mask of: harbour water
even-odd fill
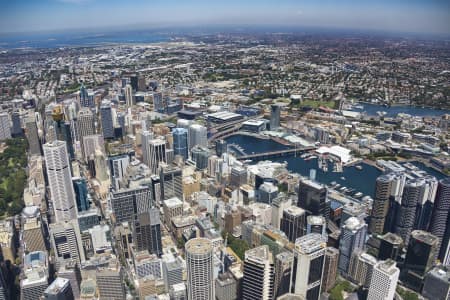
[[[427,108],[412,106],[397,106],[385,107],[380,105],[365,103],[358,103],[362,108],[355,108],[352,110],[359,112],[364,112],[370,116],[376,116],[378,112],[385,112],[387,117],[396,117],[398,113],[403,113],[415,116],[426,117],[424,116],[434,117],[441,116],[445,114],[450,114],[450,110],[444,110]]]

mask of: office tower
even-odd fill
[[[174,217],[182,215],[183,211],[183,203],[179,198],[175,197],[171,198],[163,201],[163,209],[165,221],[166,225],[170,227],[171,225],[171,219]]]
[[[44,154],[49,187],[50,191],[50,198],[52,202],[56,220],[56,222],[62,222],[76,219],[77,216],[75,199],[75,195],[72,182],[72,178],[69,160],[66,145],[66,143],[62,141],[55,141],[52,143],[46,143],[44,146]]]
[[[133,240],[138,251],[148,250],[150,253],[160,255],[162,254],[161,233],[161,227],[160,223],[159,210],[156,208],[151,208],[148,212],[144,212],[138,215],[137,219],[134,223],[134,228],[133,233],[134,237]]]
[[[241,220],[242,213],[241,215],[241,211],[239,211],[235,208],[233,208],[226,212],[225,213],[224,219],[225,225],[225,231],[229,233],[233,233],[235,227],[241,224],[242,218]]]
[[[450,205],[450,179],[448,176],[447,178],[440,180],[438,186],[430,226],[429,231],[435,236],[439,239],[438,248],[439,255],[439,259],[442,261],[446,260],[446,254],[449,243],[450,231],[446,230],[449,219]]]
[[[138,75],[134,74],[135,75],[131,75],[130,78],[129,84],[126,84],[125,87],[126,89],[128,85],[129,86],[130,86],[132,91],[137,91],[138,89],[139,78]]]
[[[191,149],[195,146],[207,147],[208,146],[207,135],[207,129],[206,127],[199,124],[191,124],[189,128],[189,149]]]
[[[404,263],[404,266],[402,274],[403,280],[401,280],[414,290],[420,291],[425,274],[432,268],[437,254],[439,250],[439,239],[431,233],[418,230],[414,230],[411,234]]]
[[[216,140],[215,145],[216,155],[219,157],[223,157],[221,156],[225,153],[227,153],[227,142],[225,140],[219,139],[221,140]]]
[[[443,266],[437,266],[429,271],[425,276],[424,284],[422,292],[422,296],[423,296],[427,299],[435,299],[450,300],[450,272],[448,268]]]
[[[274,261],[273,256],[266,244],[262,246],[245,251],[244,270],[243,285],[242,287],[243,295],[242,299],[246,300],[255,299],[268,300],[273,298],[274,290]]]
[[[133,89],[131,85],[127,84],[124,89],[125,98],[126,102],[126,106],[129,107],[133,106],[134,104],[133,93]]]
[[[138,186],[140,187],[126,189],[122,189],[118,191],[112,191],[109,196],[110,197],[111,207],[114,214],[116,223],[129,222],[129,224],[133,224],[138,215],[149,210],[153,206],[151,202],[151,192],[149,186]]]
[[[89,108],[83,108],[78,112],[77,119],[77,128],[78,138],[80,142],[81,153],[83,158],[87,160],[88,156],[85,152],[84,145],[84,137],[94,135],[95,133],[95,129],[94,116],[92,112]]]
[[[297,239],[295,243],[294,254],[295,259],[294,262],[294,267],[292,283],[294,287],[294,293],[299,295],[309,300],[318,300],[322,290],[322,280],[326,248],[326,242],[320,234],[312,233]]]
[[[237,294],[237,289],[238,289],[236,280],[234,278],[230,273],[226,272],[227,273],[222,273],[218,275],[217,279],[215,281],[215,296],[217,300],[236,300],[238,295]]]
[[[209,239],[203,238],[195,238],[188,241],[185,245],[185,252],[187,271],[187,276],[188,298],[190,300],[200,299],[211,300],[215,300],[214,293],[213,262],[213,244]]]
[[[355,217],[350,217],[345,223],[342,229],[342,233],[341,240],[339,246],[340,257],[339,258],[339,271],[343,273],[343,274],[347,274],[351,256],[354,251],[363,249],[365,244],[365,240],[367,231],[367,226],[364,221],[359,220]]]
[[[291,288],[291,276],[293,267],[294,259],[294,255],[290,252],[282,252],[275,256],[275,269],[274,294],[274,298],[290,292]]]
[[[395,207],[390,208],[391,205],[395,205],[400,202],[402,192],[405,179],[405,174],[400,174],[390,173],[379,176],[376,181],[375,194],[371,215],[371,219],[369,227],[369,232],[377,234],[382,234],[387,231],[391,231],[392,224],[390,224],[394,218],[388,218],[388,212],[391,216],[395,216]]]
[[[23,268],[23,276],[20,282],[20,296],[21,300],[35,300],[40,298],[45,290],[48,286],[49,273],[48,268],[48,260],[46,252],[38,251],[25,254]]]
[[[355,284],[368,288],[371,280],[374,267],[377,262],[376,258],[369,254],[360,250],[356,250],[358,251],[353,252],[351,258],[348,271],[348,275]]]
[[[5,279],[4,271],[5,270],[0,268],[0,300],[6,300],[10,299],[9,287],[8,286]]]
[[[177,284],[183,283],[184,262],[182,261],[180,257],[175,258],[174,256],[170,255],[169,256],[163,255],[163,265],[162,263],[163,271],[163,276],[166,289],[167,290],[169,290],[169,287],[174,285]]]
[[[275,199],[278,195],[278,187],[276,186],[271,182],[264,182],[259,186],[258,193],[258,202],[262,203],[271,204],[274,198]]]
[[[339,250],[333,247],[327,247],[325,253],[325,259],[323,272],[322,283],[322,292],[325,292],[331,289],[335,285],[336,281],[337,272],[338,266]]]
[[[23,131],[21,123],[21,119],[20,115],[18,111],[14,111],[12,114],[11,119],[12,120],[11,135],[14,137],[19,137],[23,135]]]
[[[118,260],[114,260],[110,262],[108,266],[102,267],[97,268],[95,276],[99,294],[101,299],[121,300],[126,299],[125,284],[124,278],[123,271]]]
[[[272,104],[274,105],[271,105],[270,128],[270,130],[277,130],[280,126],[280,120],[281,106],[277,104]]]
[[[26,119],[25,121],[26,135],[28,142],[29,147],[29,151],[31,155],[42,155],[41,148],[40,140],[39,138],[37,125],[34,116]]]
[[[66,260],[74,260],[80,263],[85,261],[84,251],[83,251],[80,231],[76,220],[72,220],[64,223],[54,223],[49,225],[50,237],[51,245],[57,259]]]
[[[287,208],[283,211],[283,215],[281,221],[280,230],[283,231],[291,242],[295,242],[297,238],[298,238],[304,235],[305,221],[306,217],[303,209],[296,206],[292,206]]]
[[[152,174],[158,174],[159,163],[162,162],[166,162],[166,143],[164,140],[158,139],[151,139],[153,140],[149,140],[145,150],[148,151],[145,157],[143,162],[150,168]]]
[[[379,237],[380,241],[380,244],[378,254],[378,259],[380,260],[384,260],[389,259],[396,260],[401,253],[404,244],[402,238],[399,236],[393,233],[388,232],[382,236]]]
[[[424,191],[426,187],[425,180],[419,178],[415,179],[407,180],[404,187],[400,205],[397,210],[396,214],[394,230],[405,242],[405,244],[408,244],[410,234],[413,229],[415,221],[416,211],[418,204],[422,202],[422,198],[424,198]]]
[[[0,115],[0,140],[3,140],[11,138],[11,129],[9,117],[8,113],[4,112],[1,112]]]
[[[298,201],[298,206],[302,208],[306,211],[307,215],[319,215],[324,216],[327,220],[330,215],[330,211],[329,202],[327,198],[327,188],[319,183],[312,181],[308,179],[301,179],[299,184]]]
[[[82,137],[83,143],[82,142],[83,147],[83,151],[85,159],[86,163],[88,159],[89,158],[96,155],[96,152],[99,152],[105,155],[105,149],[103,136],[99,134],[93,134],[95,135],[90,135]]]
[[[44,299],[47,300],[72,300],[74,299],[74,295],[71,287],[70,282],[68,279],[57,277],[47,288],[44,292]]]
[[[342,213],[340,221],[340,226],[342,227],[345,223],[346,220],[351,217],[356,217],[359,219],[363,220],[367,217],[367,213],[366,212],[367,208],[365,204],[353,202],[349,202],[344,205],[344,206],[342,210]]]
[[[136,275],[139,278],[147,277],[148,276],[152,276],[155,278],[162,278],[162,260],[155,255],[151,254],[146,250],[145,251],[135,252],[133,258],[133,262]]]
[[[22,239],[25,251],[29,252],[42,251],[47,251],[44,239],[44,232],[41,220],[40,209],[36,206],[30,206],[24,208],[22,212],[23,227],[22,235]]]
[[[184,283],[177,283],[179,284],[172,285],[169,290],[169,295],[171,300],[185,300],[187,299],[187,295],[186,286]],[[232,300],[234,300],[231,298],[227,298]],[[219,300],[220,300],[220,298],[216,298]]]
[[[207,168],[208,166],[208,159],[210,155],[209,149],[205,147],[198,146],[194,146],[191,150],[191,155],[192,159],[195,163],[198,170],[203,170]]]
[[[421,201],[417,207],[414,228],[416,230],[423,230],[427,231],[430,227],[431,219],[434,203],[436,196],[438,184],[438,180],[433,176],[426,176],[421,178],[425,181],[425,185],[423,191],[423,195],[420,199]]]
[[[90,204],[88,197],[88,194],[87,183],[85,179],[80,177],[78,177],[72,179],[73,183],[73,186],[76,200],[77,208],[78,212],[85,211],[89,210]]]
[[[110,139],[114,138],[113,114],[111,104],[111,102],[104,100],[101,105],[100,108],[100,115],[102,128],[102,132],[104,139]]]
[[[80,104],[82,107],[86,107],[91,108],[95,107],[94,98],[93,96],[89,96],[89,94],[87,90],[84,85],[83,83],[80,88]]]
[[[368,299],[373,300],[377,300],[394,299],[395,294],[400,271],[396,266],[395,261],[391,260],[387,260],[378,262],[374,267],[370,284],[368,295]]]
[[[328,239],[327,230],[326,232],[327,227],[327,223],[325,218],[322,216],[315,216],[311,215],[306,218],[306,234],[315,233],[322,234],[323,238]]]
[[[153,92],[153,103],[154,111],[161,113],[165,113],[166,106],[163,98],[163,94],[160,92]]]
[[[63,122],[65,123],[61,124],[61,128],[63,139],[66,143],[68,150],[69,157],[72,162],[75,158],[74,141],[73,137],[72,128],[71,122]]]
[[[173,139],[173,145],[174,155],[178,155],[182,156],[184,160],[187,160],[189,156],[188,155],[188,130],[184,128],[176,128],[172,131]]]
[[[80,296],[80,284],[82,279],[81,276],[81,272],[79,266],[76,261],[72,260],[68,260],[63,263],[60,264],[56,275],[60,278],[64,278],[68,280],[69,280],[70,285],[75,299],[78,299]]]
[[[161,163],[160,166],[160,186],[161,198],[159,199],[165,200],[174,197],[181,199],[183,199],[182,170],[178,167]]]
[[[127,167],[129,166],[130,162],[130,158],[127,154],[124,154],[120,155],[112,156],[108,157],[109,166],[109,170],[111,183],[114,189],[118,190],[120,186],[119,183],[124,177],[127,171]]]
[[[287,195],[283,193],[279,193],[277,197],[276,198],[272,200],[272,218],[271,223],[274,228],[279,229],[280,229],[281,217],[282,219],[284,209],[290,207],[292,204],[292,198]]]
[[[153,140],[154,135],[152,134],[154,133],[144,130],[141,134],[141,138],[142,158],[142,162],[147,165],[149,164],[150,158],[150,148],[149,150],[150,141]]]
[[[231,168],[230,179],[230,185],[234,186],[235,187],[239,187],[242,185],[247,183],[247,171],[245,168],[238,166],[236,166]]]

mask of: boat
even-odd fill
[[[355,168],[360,171],[364,168],[360,165],[356,165]]]
[[[364,195],[360,192],[358,192],[354,194],[353,197],[358,198],[362,197]]]
[[[344,192],[347,188],[344,186],[340,188],[339,191],[343,192],[343,190]]]
[[[336,181],[332,181],[330,184],[332,185],[330,186],[336,186],[337,184],[337,182]]]
[[[342,176],[342,177],[339,178],[342,180],[346,180],[346,178]]]

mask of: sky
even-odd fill
[[[271,0],[228,0],[224,1],[212,0],[17,0],[0,0],[0,33],[47,31],[62,31],[72,29],[88,29],[123,28],[129,26],[154,29],[170,26],[176,27],[217,25],[234,26],[232,25],[309,27],[343,29],[351,29],[450,35],[450,0]]]

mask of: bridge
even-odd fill
[[[230,128],[223,130],[217,132],[208,138],[209,142],[212,142],[219,138],[224,138],[238,131],[239,131],[243,124],[239,123]]]
[[[300,154],[309,151],[316,149],[317,148],[313,146],[310,146],[306,147],[299,147],[283,150],[260,153],[257,153],[246,155],[241,156],[236,159],[240,160],[262,160],[280,157],[282,157]]]

